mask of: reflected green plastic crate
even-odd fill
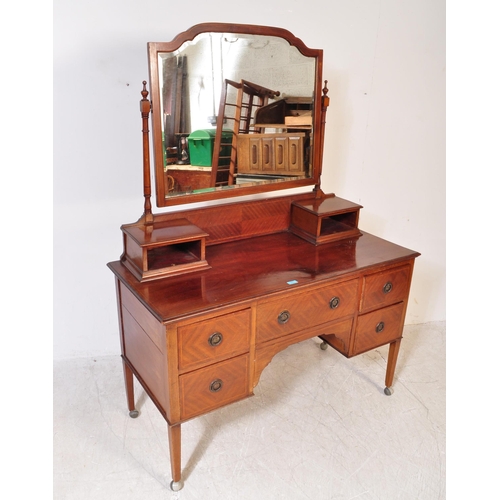
[[[188,138],[188,145],[191,165],[200,166],[211,167],[215,139],[216,129],[200,129],[191,133]],[[230,130],[223,130],[222,133],[220,157],[219,165],[228,165],[230,161],[232,138],[234,133]]]

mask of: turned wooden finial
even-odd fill
[[[322,100],[323,107],[325,108],[329,106],[329,102],[330,100],[329,96],[327,96],[329,90],[327,86],[328,82],[329,81],[325,80],[323,89],[322,90],[323,93]]]
[[[143,81],[143,90],[141,92],[142,97],[143,95],[143,99],[147,99],[147,97],[149,93],[146,88],[147,82],[145,81]]]

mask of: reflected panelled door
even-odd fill
[[[312,185],[319,189],[322,155],[321,111],[322,107],[322,50],[310,48],[288,31],[280,28],[234,24],[207,23],[193,26],[170,42],[148,42],[156,201],[159,207],[217,199]]]

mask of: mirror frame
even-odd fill
[[[147,43],[151,99],[151,113],[154,159],[156,203],[157,207],[163,207],[250,195],[313,185],[315,191],[320,191],[320,180],[322,165],[325,114],[326,109],[323,103],[327,91],[326,82],[322,98],[322,81],[323,49],[310,49],[302,41],[287,30],[282,28],[254,25],[219,23],[203,23],[198,24],[179,34],[170,42],[151,42]],[[217,188],[213,191],[168,197],[165,189],[161,113],[155,111],[160,107],[155,103],[160,103],[160,84],[158,59],[159,53],[176,51],[186,42],[191,41],[198,35],[206,32],[269,36],[279,37],[285,40],[292,46],[296,47],[302,55],[316,59],[315,71],[313,117],[313,140],[311,162],[312,172],[310,177],[301,179],[288,180],[277,183],[261,184],[228,189],[222,188]]]

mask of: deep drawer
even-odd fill
[[[383,307],[405,300],[409,292],[410,280],[410,266],[404,266],[365,277],[364,280],[363,293],[361,302],[360,311],[363,312],[376,308]]]
[[[211,364],[249,351],[251,316],[250,308],[240,311],[191,324],[178,329],[179,355],[179,371],[187,371]]]
[[[403,325],[404,303],[400,303],[363,315],[359,316],[355,334],[354,351],[354,355],[385,344],[401,337]]]
[[[181,419],[186,419],[206,412],[234,401],[244,398],[249,392],[249,355],[247,354],[206,367],[180,376],[179,380]]]
[[[317,289],[283,297],[257,306],[257,342],[261,342],[289,334],[302,329],[318,325],[354,314],[357,307],[357,298],[358,280],[353,280],[344,283],[322,287]]]

